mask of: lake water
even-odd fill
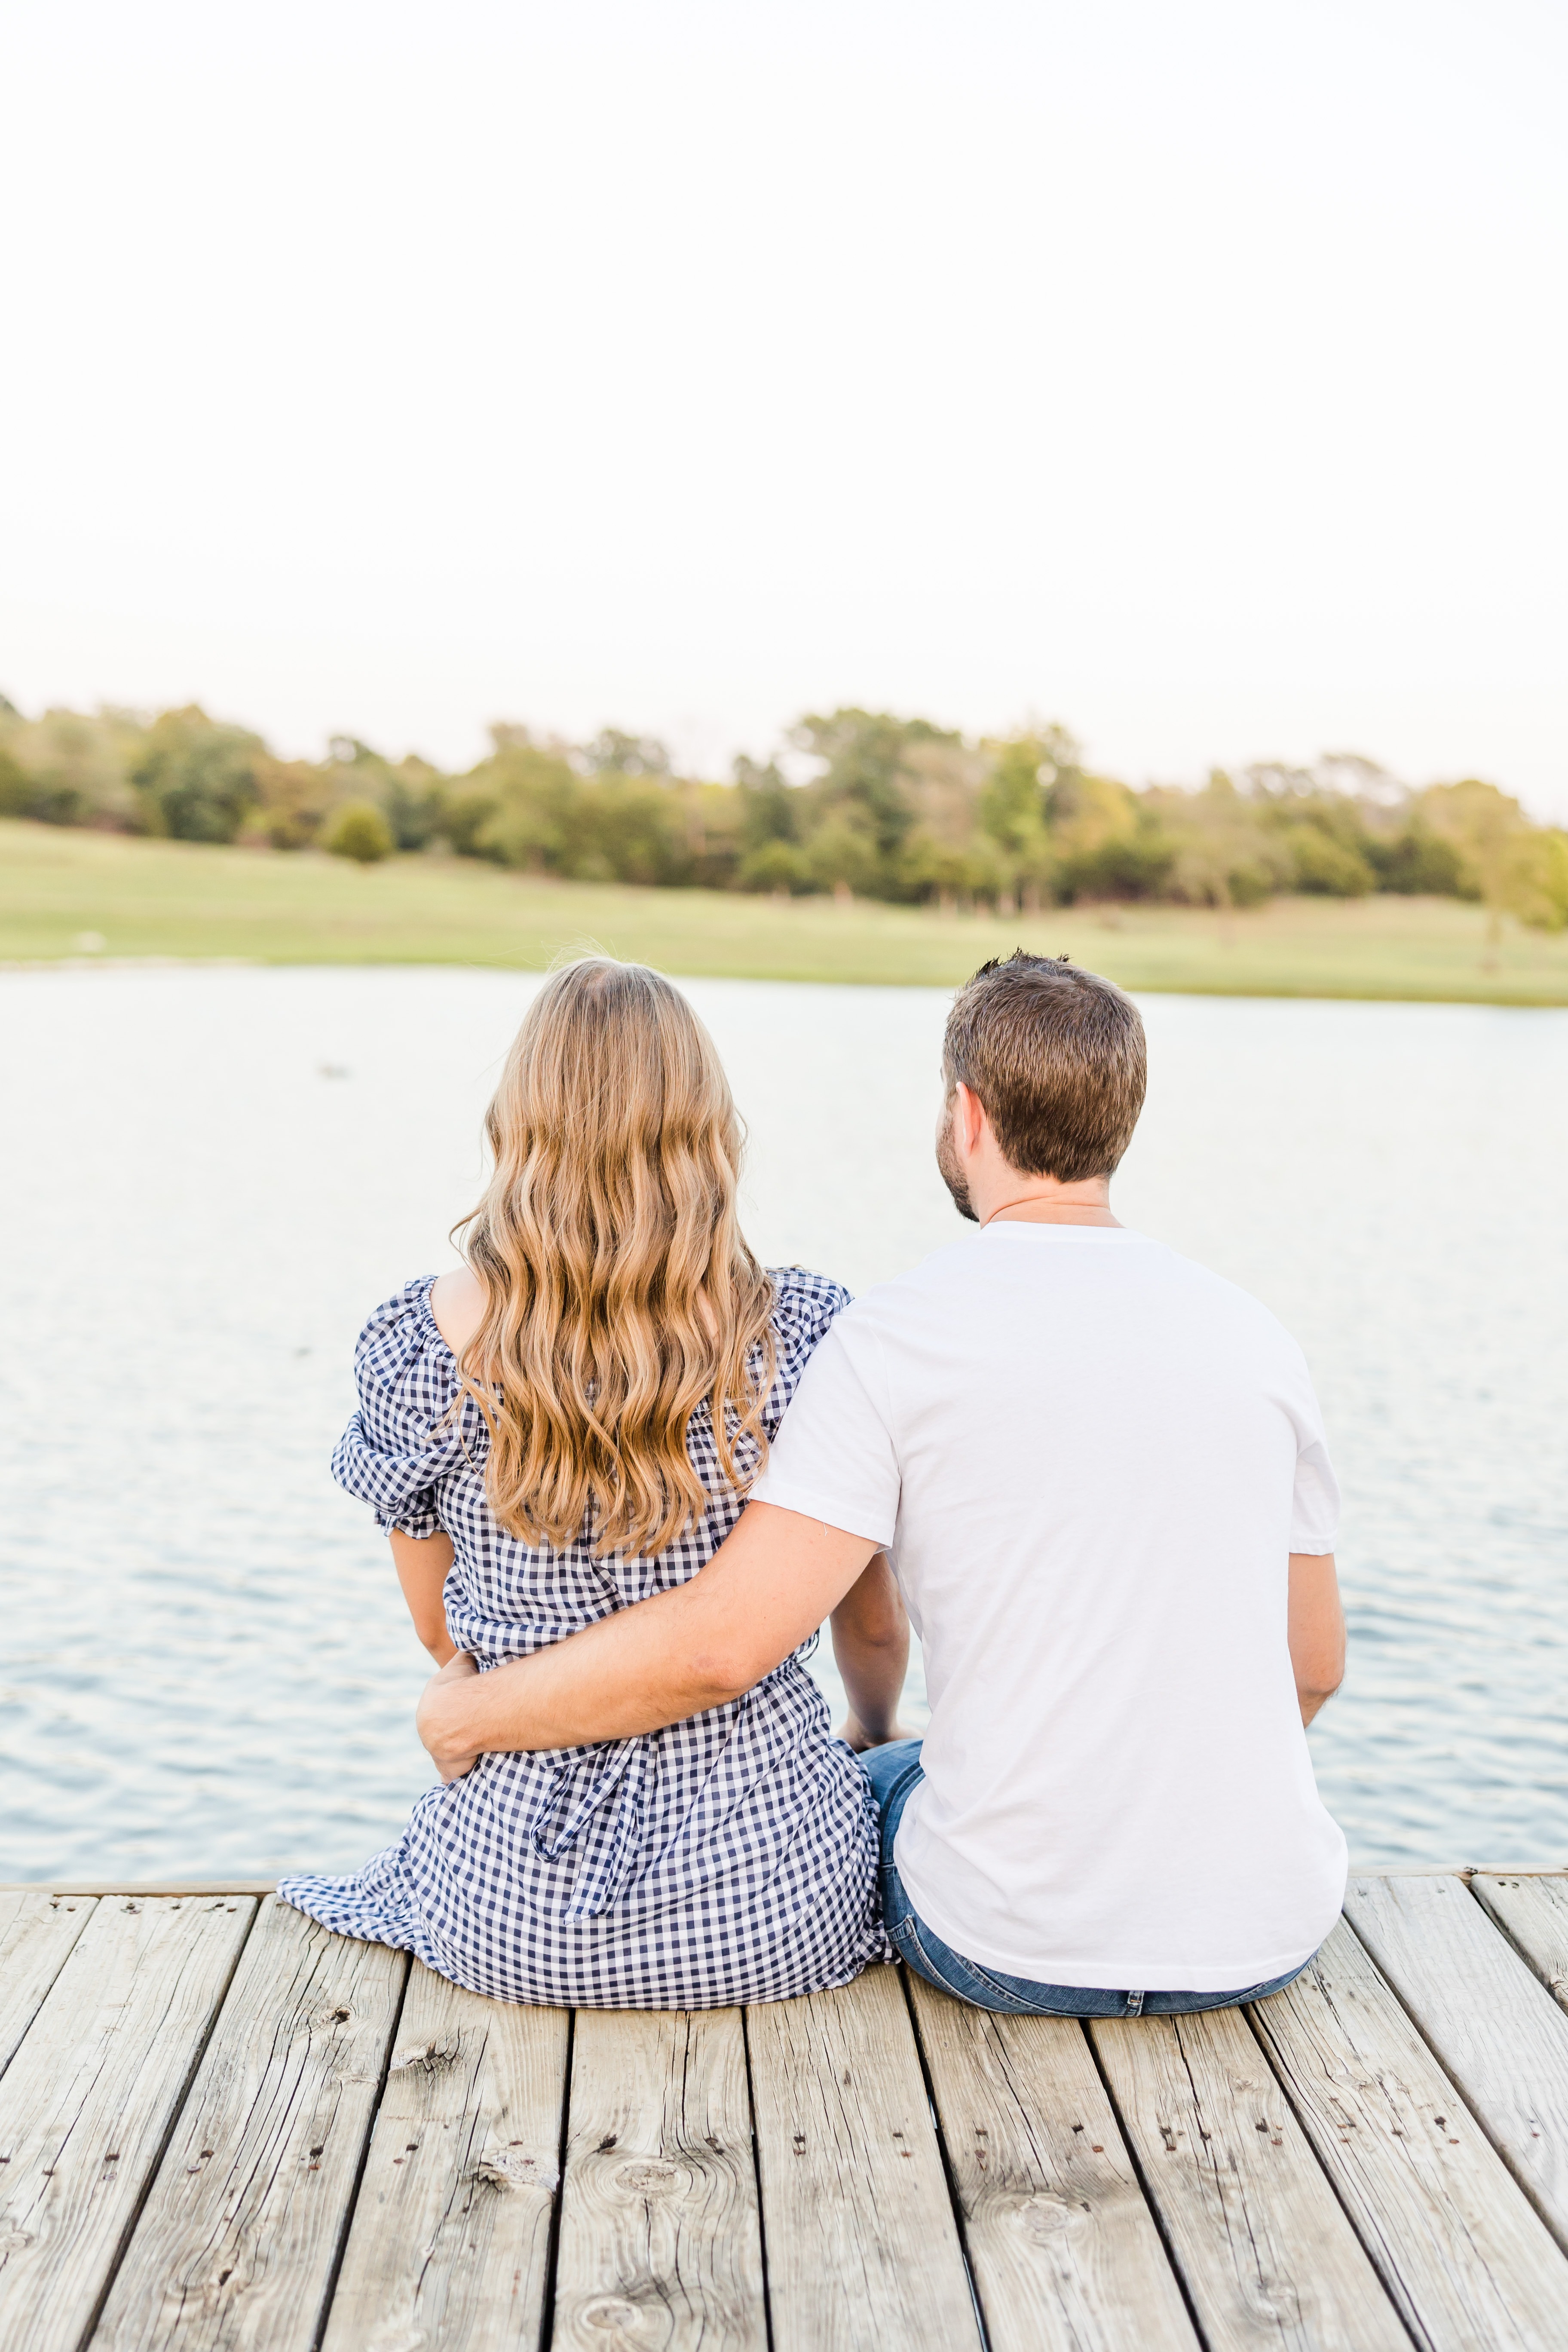
[[[351,1345],[367,1309],[411,1276],[451,1262],[446,1231],[477,1197],[479,1112],[534,981],[497,971],[186,969],[0,973],[0,1879],[195,1877],[353,1867],[393,1836],[428,1772],[410,1717],[426,1670],[369,1515],[331,1483],[327,1457],[352,1405]],[[1314,1368],[1347,1499],[1342,1563],[1352,1631],[1350,1681],[1311,1734],[1321,1783],[1361,1860],[1568,1861],[1568,1013],[1152,997],[1144,1002],[1153,1063],[1149,1107],[1116,1191],[1120,1214],[1258,1292],[1300,1337]],[[815,1265],[863,1289],[960,1230],[931,1162],[942,993],[707,982],[689,990],[721,1045],[752,1132],[747,1230],[764,1258]]]

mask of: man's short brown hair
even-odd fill
[[[1113,1173],[1128,1146],[1146,1094],[1145,1034],[1137,1007],[1113,982],[1068,961],[1032,956],[1020,949],[1005,961],[988,961],[959,992],[946,1024],[942,1068],[949,1097],[960,1081],[979,1097],[1006,1161],[1022,1174],[1047,1175],[1065,1183]]]

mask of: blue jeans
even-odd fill
[[[924,1777],[920,1759],[921,1741],[911,1739],[881,1746],[858,1757],[881,1813],[881,1891],[885,1926],[901,1959],[929,1982],[970,2005],[997,2013],[1057,2015],[1089,2018],[1183,2013],[1221,2008],[1262,1998],[1289,1984],[1301,1970],[1237,1990],[1105,1990],[1040,1983],[985,1969],[952,1950],[919,1918],[905,1891],[893,1857],[894,1838],[907,1801]]]

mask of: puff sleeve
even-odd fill
[[[814,1350],[836,1319],[850,1303],[850,1294],[842,1286],[807,1269],[787,1266],[768,1269],[774,1286],[774,1304],[771,1318],[776,1348],[776,1371],[773,1392],[764,1409],[763,1423],[771,1441]]]
[[[373,1313],[359,1337],[354,1358],[359,1404],[332,1457],[332,1475],[346,1491],[374,1507],[379,1528],[426,1538],[441,1530],[440,1488],[447,1473],[483,1445],[483,1423],[470,1401],[459,1396],[456,1364],[436,1324],[428,1298],[434,1276],[410,1284]]]

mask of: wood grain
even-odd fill
[[[892,2346],[956,2352],[979,2343],[973,2306],[899,1970],[879,1965],[844,1989],[751,2009],[747,2020],[774,2352],[887,2352]]]
[[[1568,2246],[1568,2018],[1460,1880],[1438,1875],[1384,1881],[1354,1874],[1347,1890],[1345,1911],[1361,1938],[1515,2176],[1563,2245]]]
[[[415,1961],[323,2341],[323,2352],[405,2351],[531,2352],[541,2337],[559,2159],[570,2021],[568,2011],[500,2003],[458,1989]]]
[[[741,2011],[726,2010],[677,2014],[578,2012],[575,2023],[552,2352],[605,2352],[623,2346],[648,2352],[766,2352],[767,2331],[745,2048]]]
[[[1193,2352],[1196,2339],[1080,2023],[1072,2020],[992,2015],[959,2003],[911,1975],[908,1980],[992,2352]]]
[[[94,1908],[92,1899],[60,1897],[41,1889],[0,1889],[0,2074],[9,2063]]]
[[[1089,2030],[1211,2352],[1248,2352],[1264,2346],[1299,2352],[1409,2352],[1405,2335],[1240,2011],[1226,2009],[1179,2016],[1095,2021]]]
[[[1472,1893],[1514,1942],[1558,2004],[1568,2009],[1568,1874],[1477,1874],[1471,1882]]]
[[[78,2346],[91,2322],[150,2176],[157,2165],[255,1912],[253,1901],[232,1898],[146,1902],[105,1898],[89,1916],[0,2084],[0,2339],[9,2352]]]
[[[269,1896],[264,1904],[93,2339],[94,2352],[223,2347],[225,2352],[305,2352],[312,2345],[345,2229],[408,1965],[404,1953],[337,1936]]]
[[[1420,2345],[1437,2352],[1563,2352],[1568,2307],[1568,2263],[1347,1923],[1342,1920],[1302,1978],[1251,2011],[1260,2039],[1391,2296]]]

